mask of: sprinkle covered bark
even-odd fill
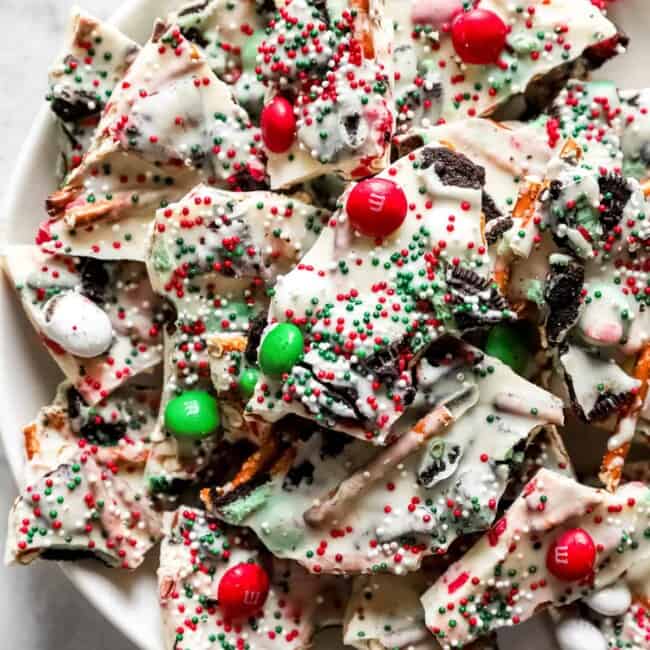
[[[427,625],[444,648],[460,647],[475,638],[505,625],[517,625],[548,604],[567,605],[612,582],[636,564],[647,563],[650,543],[644,532],[648,523],[648,488],[642,484],[627,484],[614,494],[586,487],[548,471],[541,470],[507,512],[466,556],[452,566],[423,597]],[[577,532],[592,546],[593,552],[583,570],[583,547],[576,546]],[[570,575],[565,570],[580,566],[580,574]]]
[[[35,422],[24,429],[25,450],[28,461],[27,484],[11,510],[9,518],[9,535],[6,551],[7,560],[27,564],[38,557],[54,560],[74,560],[89,557],[98,559],[110,566],[128,569],[136,569],[161,535],[159,517],[147,502],[143,471],[151,448],[151,434],[155,425],[160,396],[159,391],[130,386],[122,388],[95,406],[89,407],[75,388],[66,382],[60,386],[54,403],[40,412]]]
[[[206,516],[201,510],[182,508],[167,515],[159,572],[159,594],[165,631],[165,647],[171,650],[190,650],[196,648],[247,648],[251,650],[300,649],[309,647],[313,634],[325,624],[340,624],[347,589],[345,583],[326,577],[311,576],[298,567],[268,557],[244,531],[233,530]],[[240,586],[232,583],[231,572],[236,566],[243,575],[254,571],[266,577],[266,590],[262,593],[244,577]],[[238,599],[248,604],[248,615],[232,617],[228,606]]]

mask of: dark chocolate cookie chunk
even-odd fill
[[[400,158],[420,148],[425,144],[422,136],[418,134],[410,134],[401,139],[399,139],[392,148],[391,153],[391,164],[398,160]]]
[[[505,216],[492,220],[486,224],[485,233],[485,237],[488,245],[492,245],[501,239],[501,237],[515,224],[511,216]]]
[[[271,481],[271,476],[267,473],[260,473],[247,482],[240,485],[226,494],[220,494],[216,488],[209,488],[209,498],[206,498],[212,510],[216,511],[247,496],[257,488]]]
[[[104,106],[102,102],[95,96],[83,90],[78,90],[72,93],[68,88],[64,88],[51,98],[51,109],[64,123],[77,122],[100,114]]]
[[[625,178],[617,174],[610,173],[598,178],[598,182],[601,195],[601,205],[603,209],[600,213],[600,221],[605,231],[608,232],[618,225],[623,215],[623,212],[632,194],[632,190],[629,187]]]
[[[286,476],[283,483],[283,490],[290,491],[299,487],[304,482],[307,484],[312,484],[315,466],[309,461],[305,461],[297,465],[291,467]]]
[[[634,399],[634,395],[630,393],[615,394],[607,392],[600,395],[595,405],[587,416],[588,421],[597,421],[606,419],[613,413],[618,411],[624,406],[631,403]]]
[[[101,305],[105,302],[106,294],[106,289],[110,282],[110,277],[105,263],[100,260],[93,258],[82,258],[79,264],[79,270],[81,274],[82,284],[82,293],[96,304]]]
[[[462,331],[493,324],[506,319],[509,308],[508,302],[492,281],[477,274],[473,270],[458,266],[451,266],[448,270],[446,275],[448,288],[451,299],[452,311],[458,328]]]
[[[475,164],[467,157],[443,147],[427,147],[420,152],[421,169],[425,170],[433,165],[436,173],[444,184],[464,188],[481,189],[485,184],[486,180],[485,169],[481,166]]]
[[[354,442],[353,438],[346,434],[331,430],[321,430],[322,443],[320,451],[320,456],[322,460],[328,457],[336,457],[340,455],[346,446]]]
[[[457,444],[448,445],[442,439],[437,439],[432,442],[428,449],[423,462],[418,473],[417,480],[419,484],[429,488],[443,478],[450,475],[457,466],[461,456],[461,447]]]
[[[503,215],[494,201],[491,195],[484,190],[482,192],[482,210],[485,217],[486,222],[489,223],[494,220],[503,217]]]
[[[580,297],[584,282],[584,267],[574,259],[565,264],[553,264],[547,277],[544,295],[548,310],[545,326],[547,338],[551,345],[556,345],[561,342],[578,319],[580,307]]]
[[[264,313],[260,313],[250,322],[247,337],[247,343],[245,353],[245,357],[248,362],[252,364],[257,364],[257,355],[263,332],[267,325],[267,315]]]
[[[244,169],[230,177],[229,182],[232,186],[231,190],[236,191],[247,192],[269,190],[269,185],[266,178],[258,179],[253,176],[248,169]]]

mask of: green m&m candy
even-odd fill
[[[304,339],[301,330],[296,326],[290,323],[282,323],[277,325],[267,333],[262,342],[259,352],[259,363],[263,372],[270,376],[279,376],[290,371],[300,359],[303,353]]]
[[[495,357],[507,365],[515,372],[520,375],[524,373],[529,362],[530,355],[528,350],[529,344],[527,339],[526,332],[517,327],[504,324],[499,324],[492,328],[488,336],[485,350],[488,355]]]
[[[242,60],[242,67],[244,71],[253,72],[258,64],[256,59],[258,55],[258,47],[267,36],[266,35],[265,30],[257,30],[247,39],[242,48],[241,54]]]
[[[173,435],[178,438],[202,439],[211,435],[219,428],[220,422],[219,408],[215,397],[204,391],[187,391],[170,401],[165,410],[164,420],[166,429]]]
[[[259,371],[255,368],[247,368],[242,373],[239,380],[239,389],[243,397],[247,399],[253,395],[259,375]]]

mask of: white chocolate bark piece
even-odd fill
[[[263,294],[248,279],[221,281],[217,292],[213,275],[204,275],[194,279],[185,286],[189,291],[176,302],[177,316],[173,333],[165,333],[165,349],[163,369],[163,394],[159,420],[152,437],[154,443],[151,456],[147,465],[146,472],[151,494],[176,493],[182,483],[197,481],[201,477],[208,479],[206,472],[211,469],[217,473],[213,480],[221,481],[226,468],[220,466],[216,459],[221,450],[222,437],[229,443],[244,438],[259,443],[258,429],[248,425],[237,411],[222,412],[222,428],[214,435],[195,441],[177,439],[166,431],[164,424],[165,407],[171,399],[189,390],[200,390],[211,392],[215,390],[211,379],[208,341],[215,335],[225,331],[244,337],[251,323],[266,304]]]
[[[548,138],[549,145],[556,148],[562,146],[567,138],[573,138],[588,154],[591,159],[597,158],[599,163],[611,170],[620,169],[623,162],[623,153],[621,149],[621,135],[625,127],[622,112],[622,102],[615,83],[608,81],[586,81],[572,78],[560,92],[550,108],[548,117],[537,120],[533,126],[542,130]],[[633,174],[623,173],[626,177]]]
[[[424,621],[424,611],[420,602],[420,596],[432,583],[439,574],[423,570],[405,576],[383,575],[363,576],[354,580],[352,593],[346,610],[344,633],[344,643],[360,650],[395,649],[410,648],[438,650],[439,646],[427,630]]]
[[[107,103],[109,103],[115,87],[124,76],[140,49],[138,45],[109,23],[99,20],[76,8],[70,16],[63,51],[49,71],[50,90],[47,98],[59,122],[61,147],[60,172],[63,179],[69,172],[80,164],[90,144],[93,132]]]
[[[152,224],[147,263],[154,290],[174,304],[177,315],[175,332],[167,334],[166,346],[163,409],[170,398],[186,390],[200,389],[217,390],[222,405],[223,433],[229,443],[245,438],[259,445],[258,428],[243,421],[244,400],[236,387],[241,375],[256,364],[256,350],[247,351],[247,334],[255,319],[268,305],[264,292],[265,286],[272,287],[279,273],[288,273],[311,246],[329,216],[328,212],[291,198],[266,192],[231,193],[202,185],[197,187],[179,202],[159,211]],[[218,441],[212,438],[190,445],[184,445],[164,432],[162,420],[154,436],[157,442],[148,471],[158,485],[171,484],[174,479],[191,480],[206,467]],[[217,342],[220,336],[226,337],[227,341]]]
[[[243,0],[239,2],[231,2],[227,0],[193,0],[184,4],[167,19],[169,23],[178,24],[184,36],[203,50],[211,68],[218,77],[227,84],[236,84],[245,69],[254,73],[254,60],[256,53],[256,44],[261,40],[263,32],[274,13],[257,0]]]
[[[58,254],[45,247],[16,245],[8,247],[4,260],[5,270],[15,286],[27,315],[56,363],[88,404],[96,404],[132,377],[155,368],[162,360],[161,328],[164,317],[162,303],[153,293],[144,265],[136,262],[107,262]],[[95,321],[84,320],[86,311],[100,312],[102,327],[107,319],[112,329],[108,348],[101,354],[91,357],[74,355],[85,349],[89,355],[93,347],[83,347],[96,342],[96,332],[87,332],[89,338],[83,340],[83,328]],[[57,305],[51,301],[55,296],[68,297]],[[56,323],[56,341],[47,335],[52,333]],[[70,310],[60,314],[53,314],[52,309]],[[80,298],[69,300],[69,293],[79,294]],[[80,304],[88,308],[84,311],[80,311]]]
[[[633,177],[642,182],[647,181],[650,176],[650,89],[620,91],[622,106],[621,124],[622,128],[621,145],[624,158],[623,165],[623,174]]]
[[[571,308],[571,317],[565,324],[563,337],[570,328],[587,345],[618,351],[625,356],[638,353],[650,338],[650,316],[646,307],[645,280],[647,259],[648,219],[650,213],[643,193],[636,179],[626,178],[599,165],[598,153],[591,157],[591,149],[586,150],[574,142],[569,142],[550,164],[546,180],[534,208],[538,217],[530,222],[525,237],[539,237],[541,228],[548,229],[559,244],[572,253],[550,256],[551,265],[565,265],[575,278],[577,293],[558,305],[550,304],[551,312]],[[549,335],[551,342],[557,344],[556,335]],[[528,254],[521,248],[523,258]],[[518,227],[516,222],[512,232]]]
[[[563,418],[560,401],[514,374],[508,367],[475,351],[473,355],[421,362],[417,372],[423,376],[406,426],[414,426],[417,419],[433,411],[445,395],[454,394],[474,383],[479,391],[478,403],[444,432],[400,462],[389,464],[383,478],[371,482],[364,470],[378,453],[373,446],[333,431],[302,429],[291,463],[261,473],[248,484],[231,491],[212,489],[204,500],[211,511],[229,523],[251,527],[274,555],[293,559],[315,573],[351,573],[390,572],[401,574],[417,570],[424,556],[444,552],[458,536],[488,528],[496,515],[496,508],[510,476],[514,448],[549,419]],[[353,478],[361,485],[356,497],[351,497],[341,515],[318,524],[307,523],[306,512],[329,497],[343,481]]]
[[[283,195],[266,192],[231,193],[200,184],[177,203],[158,211],[154,220],[148,258],[152,276],[156,278],[156,288],[164,295],[169,294],[173,302],[175,293],[170,286],[183,270],[193,276],[210,273],[215,277],[260,279],[272,287],[279,275],[287,274],[312,246],[328,221],[329,212]]]
[[[436,14],[441,4],[424,0],[387,0],[387,15],[395,24],[394,68],[398,78],[395,91],[398,126],[398,131],[403,132],[414,126],[433,126],[441,119],[448,122],[469,117],[489,116],[514,97],[524,96],[522,113],[527,105],[539,109],[545,106],[566,79],[598,65],[617,53],[617,29],[589,0],[531,0],[525,7],[505,0],[482,0],[480,9],[496,13],[509,28],[505,49],[496,63],[488,65],[466,64],[456,55],[450,31],[452,13],[442,22]],[[460,1],[455,9],[463,8]]]
[[[510,216],[520,190],[529,179],[541,180],[544,176],[553,151],[543,134],[529,125],[513,122],[504,124],[487,119],[460,119],[459,120],[437,126],[412,128],[405,134],[396,136],[395,141],[399,151],[403,154],[414,148],[434,142],[443,142],[467,157],[475,164],[484,168],[486,178],[485,189],[499,213],[484,203],[483,208],[488,226],[494,218]]]
[[[51,219],[47,226],[47,235],[62,242],[75,254],[90,254],[94,257],[143,260],[148,228],[155,210],[181,197],[200,182],[230,189],[250,189],[264,182],[264,167],[257,153],[259,133],[250,123],[244,110],[235,103],[228,87],[216,77],[197,48],[183,37],[178,27],[157,23],[151,40],[145,45],[114,93],[102,116],[89,151],[82,163],[68,178],[65,186],[49,197],[47,205]]]
[[[434,567],[424,567],[419,572],[401,576],[382,574],[370,576],[362,576],[355,579],[346,611],[344,626],[344,643],[361,650],[440,650],[440,645],[426,628],[420,596],[440,574],[440,570]],[[480,639],[467,646],[467,650],[498,650],[497,638]]]
[[[640,381],[630,376],[618,365],[614,359],[598,356],[598,351],[589,351],[576,345],[568,344],[565,350],[559,352],[558,359],[567,385],[572,407],[576,410],[579,416],[588,421],[605,419],[633,400],[641,385]]]
[[[55,399],[51,405],[42,409],[36,421],[24,429],[25,446],[28,480],[34,480],[63,463],[68,462],[77,455],[80,449],[89,449],[96,461],[103,466],[114,467],[121,471],[120,476],[138,492],[143,493],[143,470],[150,453],[151,439],[159,406],[160,393],[158,389],[140,387],[131,383],[125,385],[94,406],[88,406],[83,400],[79,392],[67,381],[59,386]]]
[[[613,81],[585,81],[572,78],[554,101],[548,117],[537,122],[536,126],[547,133],[550,144],[556,145],[569,137],[574,138],[591,156],[598,155],[600,164],[612,169],[617,169],[626,177],[634,178],[642,183],[648,180],[650,163],[650,93],[649,89],[633,90],[618,89]]]
[[[645,301],[634,293],[640,291],[639,287],[627,286],[622,282],[630,272],[643,268],[646,253],[645,249],[647,209],[642,190],[634,177],[626,175],[621,140],[627,119],[623,114],[623,105],[615,85],[608,82],[584,82],[573,79],[556,99],[547,116],[541,118],[531,125],[532,130],[537,129],[548,137],[548,143],[558,154],[551,163],[543,183],[530,183],[528,192],[520,197],[520,205],[528,204],[521,217],[515,218],[514,227],[505,235],[501,253],[511,252],[515,260],[525,259],[550,244],[549,230],[558,246],[570,249],[576,257],[585,260],[585,271],[595,285],[617,283],[620,290],[608,290],[606,299],[599,300],[586,310],[599,312],[591,326],[585,337],[589,344],[610,346],[618,335],[630,341],[623,344],[625,354],[639,350],[646,326],[643,307],[639,316],[637,306]],[[631,309],[634,316],[624,323],[617,314],[615,318],[599,313],[606,308],[613,312]],[[520,282],[529,267],[524,261],[514,272]],[[602,287],[596,285],[595,290],[602,294]],[[625,305],[625,295],[629,295],[629,305]]]
[[[269,313],[269,324],[290,320],[303,328],[306,346],[304,358],[284,379],[263,375],[249,404],[252,414],[272,423],[290,412],[316,420],[320,424],[365,439],[371,431],[373,443],[385,444],[393,426],[406,409],[413,392],[412,366],[428,344],[447,332],[454,334],[514,317],[505,300],[491,281],[490,260],[483,235],[481,210],[485,175],[483,168],[441,144],[432,142],[399,160],[377,177],[397,184],[404,191],[409,210],[401,227],[381,241],[354,231],[346,207],[350,191],[343,195],[340,208],[295,270],[278,278]]]
[[[233,647],[244,647],[244,643],[252,650],[308,650],[315,632],[327,626],[340,625],[349,588],[346,579],[311,575],[295,564],[279,561],[260,551],[244,530],[226,528],[200,510],[181,508],[175,512],[165,515],[165,535],[161,549],[160,566],[158,570],[159,594],[165,637],[165,649],[172,650],[182,647],[220,650],[226,644]],[[268,596],[259,613],[230,622],[219,605],[217,597],[220,580],[231,567],[250,562],[261,564],[269,575],[270,585]]]
[[[175,395],[185,390],[216,388],[219,396],[225,438],[232,443],[244,437],[259,445],[258,427],[248,425],[242,418],[243,403],[236,387],[239,376],[256,362],[256,355],[246,354],[246,336],[255,317],[269,305],[263,295],[265,280],[272,285],[278,272],[287,272],[300,259],[303,249],[308,248],[322,227],[321,219],[327,217],[327,213],[292,199],[263,192],[233,194],[200,185],[179,203],[159,211],[153,225],[148,257],[148,263],[155,290],[170,299],[177,308],[176,331],[167,335],[163,407]],[[183,445],[164,432],[162,417],[154,437],[157,443],[147,470],[156,491],[164,492],[176,480],[194,480],[209,464],[210,458],[218,452],[218,441],[210,438],[193,445]],[[240,341],[224,355],[209,354],[212,340],[222,335]],[[223,477],[218,474],[212,481],[222,482]]]
[[[6,561],[28,564],[37,558],[57,560],[71,560],[94,557],[113,567],[136,569],[161,535],[159,516],[149,505],[144,484],[144,466],[150,452],[150,436],[155,425],[160,396],[159,390],[126,385],[96,406],[88,407],[72,385],[65,383],[59,387],[53,404],[42,409],[35,421],[24,429],[24,441],[27,460],[27,477],[25,486],[10,512],[6,550]]]
[[[257,69],[268,90],[266,101],[267,105],[278,94],[292,94],[296,125],[296,137],[287,150],[274,152],[267,148],[268,170],[272,189],[286,188],[327,173],[336,173],[347,179],[358,179],[378,173],[389,164],[390,142],[394,129],[392,98],[392,68],[390,59],[392,26],[385,13],[385,0],[353,3],[349,8],[337,2],[316,2],[312,0],[294,0],[277,4],[280,18],[270,24],[270,33],[260,43]],[[299,34],[295,28],[297,22],[312,28]]]
[[[648,487],[640,483],[625,484],[614,494],[586,487],[543,468],[500,520],[466,555],[453,565],[422,598],[428,627],[439,640],[444,648],[460,647],[478,637],[505,625],[518,624],[549,605],[563,606],[615,582],[630,568],[647,564],[650,553],[650,543],[643,533],[648,524]],[[580,582],[569,582],[554,576],[547,568],[547,552],[562,533],[575,528],[583,529],[594,540],[596,556],[593,574]],[[560,552],[558,562],[565,562]]]

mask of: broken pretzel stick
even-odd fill
[[[637,396],[633,403],[624,409],[617,423],[615,433],[608,442],[609,449],[602,462],[599,478],[610,492],[615,491],[620,482],[624,463],[629,452],[641,409],[648,393],[648,380],[650,376],[650,343],[642,349],[636,364],[633,375],[642,382]]]
[[[215,505],[213,498],[228,495],[241,485],[248,483],[265,470],[272,461],[273,463],[268,471],[271,476],[286,475],[290,469],[295,458],[296,452],[294,447],[289,447],[275,460],[279,447],[275,439],[270,443],[270,436],[263,446],[246,460],[236,477],[225,486],[214,488],[205,488],[200,491],[200,498],[208,511],[215,511]]]
[[[217,359],[221,358],[226,354],[230,352],[244,352],[246,349],[248,338],[240,334],[234,333],[229,334],[221,333],[211,335],[207,342],[208,351],[210,355]]]
[[[508,289],[510,281],[510,265],[505,256],[499,256],[496,262],[493,277],[494,275],[494,281],[503,297],[508,295]]]
[[[251,455],[243,464],[240,470],[234,478],[227,485],[223,492],[230,491],[250,481],[259,473],[272,461],[278,450],[278,442],[275,436],[268,434],[261,441],[260,448]]]
[[[521,227],[527,226],[534,216],[537,203],[539,196],[546,187],[546,183],[536,182],[530,182],[526,188],[519,195],[513,211],[513,218],[517,219],[521,219]]]
[[[525,401],[513,393],[503,392],[497,394],[494,399],[494,405],[497,410],[520,416],[529,417],[533,416],[543,418],[548,424],[559,425],[564,425],[564,419],[563,410],[559,403],[556,405],[551,404],[547,405],[530,403]]]
[[[513,209],[512,217],[520,221],[518,228],[526,228],[533,218],[538,198],[545,186],[542,182],[530,182],[525,189],[520,192],[518,199]],[[496,260],[493,276],[494,280],[502,295],[507,296],[510,282],[511,267],[512,261],[512,253],[499,255]]]
[[[450,407],[451,399],[445,404],[439,406],[423,418],[410,430],[381,452],[363,468],[357,471],[344,481],[323,501],[309,508],[303,515],[304,520],[309,526],[316,527],[344,516],[347,505],[384,476],[406,458],[415,452],[431,438],[441,434],[459,417],[478,400],[478,389],[472,384],[459,395],[451,398],[460,406]]]

